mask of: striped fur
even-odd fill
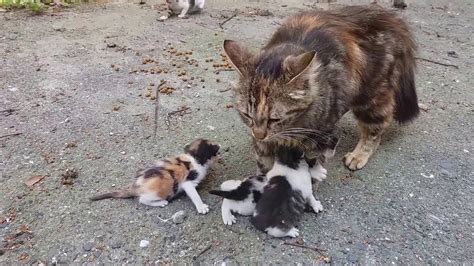
[[[331,11],[309,11],[300,13],[290,17],[278,28],[269,41],[258,53],[254,54],[237,42],[231,41],[224,41],[224,49],[231,62],[240,74],[239,84],[235,87],[236,97],[236,106],[244,122],[251,129],[259,167],[264,174],[273,165],[275,146],[300,146],[312,159],[317,158],[334,144],[330,142],[337,122],[350,109],[358,120],[361,131],[361,137],[354,151],[346,155],[346,165],[353,170],[359,169],[364,166],[380,142],[381,134],[394,120],[403,123],[414,119],[419,113],[414,80],[416,45],[406,23],[393,12],[376,7],[351,6]]]

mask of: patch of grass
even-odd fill
[[[26,8],[37,14],[41,13],[47,9],[49,5],[54,5],[55,3],[62,7],[66,7],[72,4],[85,3],[89,0],[0,0],[0,8],[9,10],[16,9],[21,9]]]
[[[39,0],[0,0],[0,8],[9,9],[16,9],[27,8],[35,13],[40,13],[44,11],[45,7],[45,5]]]

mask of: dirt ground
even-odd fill
[[[239,217],[237,225],[223,226],[220,215],[220,200],[206,192],[228,179],[239,179],[256,172],[248,132],[232,107],[233,98],[230,86],[237,74],[222,67],[221,46],[224,39],[240,40],[256,48],[262,44],[285,17],[302,9],[312,8],[311,1],[215,1],[209,0],[205,12],[184,20],[173,18],[165,22],[158,22],[160,4],[115,3],[84,5],[32,17],[28,12],[0,12],[0,263],[161,263],[172,262],[239,263],[260,262],[285,264],[291,262],[311,263],[416,264],[474,263],[474,173],[473,168],[474,84],[472,80],[474,51],[474,10],[472,1],[408,1],[408,8],[400,12],[412,26],[420,48],[419,57],[453,65],[445,66],[420,59],[417,77],[418,92],[423,112],[413,124],[389,129],[376,155],[363,170],[352,173],[343,166],[341,159],[356,143],[358,134],[350,113],[339,123],[342,140],[335,158],[328,164],[329,178],[314,188],[326,211],[319,214],[306,213],[299,227],[303,237],[295,240],[273,239],[255,230],[245,217]],[[96,193],[129,184],[136,171],[155,159],[180,152],[184,144],[199,136],[217,140],[223,148],[223,159],[215,165],[199,191],[203,199],[212,209],[207,215],[198,215],[189,199],[184,196],[163,208],[146,207],[133,200],[108,200],[91,203],[87,198]],[[161,80],[166,80],[160,99],[157,136],[153,135],[155,104],[153,97]],[[182,223],[162,222],[180,210],[186,211],[187,216]],[[24,183],[34,176],[36,184]],[[73,170],[78,176],[64,177]]]

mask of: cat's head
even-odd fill
[[[197,139],[185,146],[184,151],[187,154],[191,155],[199,164],[204,165],[212,163],[219,153],[220,146],[216,143],[205,139]]]
[[[314,51],[308,52],[291,45],[283,45],[263,50],[259,54],[254,54],[241,45],[234,41],[226,40],[224,44],[224,50],[229,60],[239,74],[239,81],[234,89],[236,98],[236,108],[245,124],[251,129],[253,137],[257,140],[262,141],[268,140],[275,134],[292,127],[296,120],[308,110],[314,99],[314,90],[310,90],[319,66]]]

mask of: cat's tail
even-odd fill
[[[416,52],[416,45],[411,34],[408,29],[401,29],[400,37],[404,40],[401,41],[404,45],[403,53],[401,53],[401,57],[395,65],[394,73],[398,74],[395,78],[394,82],[398,87],[395,93],[395,102],[396,102],[394,118],[400,123],[408,122],[417,117],[420,112],[418,104],[415,82],[416,58],[415,56]],[[407,27],[403,23],[402,27]]]
[[[108,192],[94,196],[89,199],[92,201],[96,201],[111,198],[132,198],[138,196],[138,192],[137,188],[133,187],[123,189],[109,192]]]

